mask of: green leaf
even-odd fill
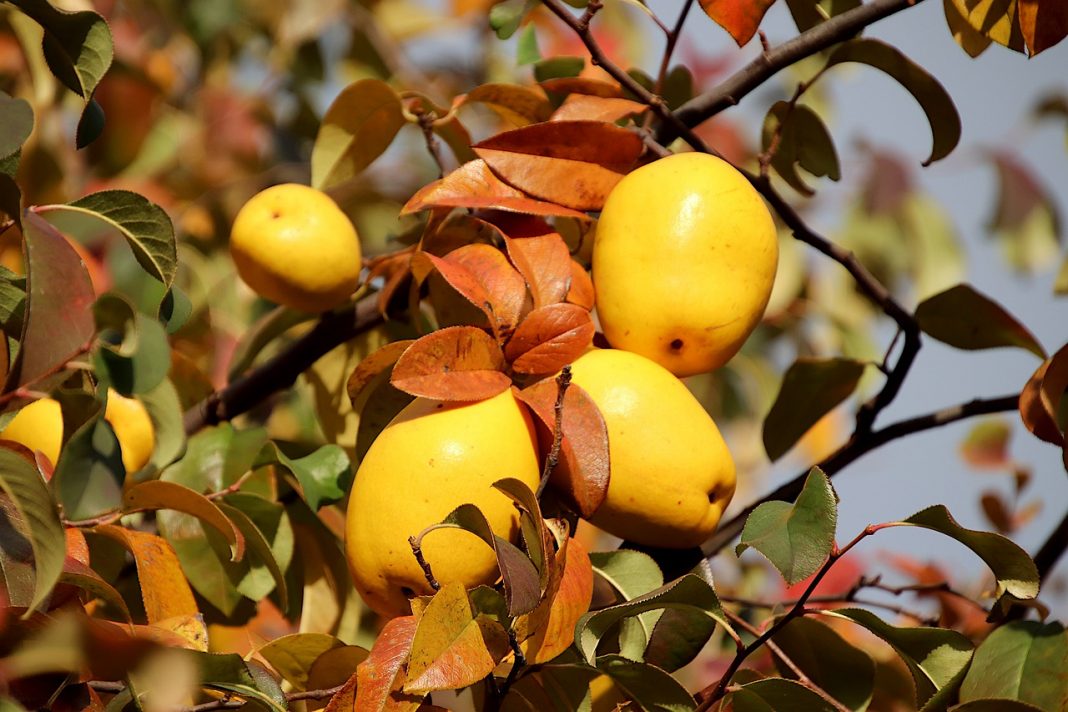
[[[835,630],[814,618],[800,617],[792,620],[774,636],[773,640],[789,658],[807,677],[850,710],[862,711],[868,707],[874,692],[876,669],[875,662],[867,653],[845,641]],[[783,674],[791,674],[782,666]]]
[[[110,31],[103,17],[92,11],[67,12],[56,9],[47,0],[8,0],[44,28],[44,56],[50,70],[62,83],[87,101],[110,66],[113,58],[113,45]]]
[[[110,425],[103,417],[103,407],[90,397],[79,398],[60,394],[58,398],[63,406],[65,432],[71,432],[67,422],[71,409],[69,405],[76,400],[91,401],[82,408],[95,408],[96,412],[78,427],[62,447],[51,483],[52,489],[62,506],[66,517],[73,520],[96,516],[120,506],[125,473],[118,441]]]
[[[582,57],[560,56],[546,59],[534,64],[534,74],[536,81],[541,82],[554,78],[577,77],[585,66],[585,61]]]
[[[589,553],[594,572],[618,592],[623,601],[632,600],[659,588],[664,584],[662,571],[653,559],[645,553],[627,549],[621,549],[613,551]],[[662,614],[662,610],[652,610],[622,621],[619,636],[620,649],[628,656],[636,659],[642,657],[652,638],[658,621]]]
[[[835,712],[835,708],[814,691],[794,681],[780,678],[768,678],[748,683],[730,695],[732,709],[736,712]]]
[[[256,460],[254,467],[260,467],[269,464],[276,464],[288,470],[296,479],[305,500],[314,511],[327,504],[331,504],[340,500],[346,495],[353,476],[351,464],[348,456],[340,446],[333,444],[324,445],[307,456],[294,459],[289,457],[273,442],[267,442]]]
[[[921,706],[939,689],[954,684],[956,680],[966,669],[972,657],[973,647],[970,641],[958,632],[946,629],[917,627],[900,628],[889,625],[867,610],[846,608],[820,612],[824,615],[852,620],[891,645],[909,669],[915,683],[917,701]]]
[[[692,662],[706,645],[715,629],[716,621],[699,612],[682,609],[665,609],[656,621],[642,657],[645,662],[669,672],[673,672]]]
[[[344,643],[331,635],[320,633],[296,633],[275,638],[257,650],[257,654],[265,659],[267,663],[297,690],[301,691],[305,689],[311,667],[320,656],[334,648],[343,647]]]
[[[192,303],[184,291],[173,285],[166,293],[160,303],[157,316],[159,321],[164,325],[168,334],[174,334],[184,326],[192,313]]]
[[[26,278],[16,274],[4,267],[0,266],[0,328],[7,334],[18,334],[22,332],[26,301]]]
[[[529,24],[524,29],[518,38],[516,50],[516,66],[522,66],[535,63],[542,59],[538,44],[535,24]]]
[[[489,13],[489,26],[496,34],[498,39],[505,40],[510,38],[518,29],[523,19],[535,4],[529,0],[506,0],[493,6]]]
[[[180,400],[174,385],[169,379],[164,379],[160,384],[150,391],[141,395],[140,399],[146,410],[154,427],[155,439],[155,446],[149,464],[154,474],[173,462],[184,450],[186,441]]]
[[[65,559],[65,538],[56,507],[48,488],[37,469],[21,456],[11,450],[0,448],[0,487],[11,500],[24,523],[33,553],[35,578],[34,592],[26,613],[27,616],[46,600],[60,577]]]
[[[987,698],[1006,698],[1023,701],[1043,710],[1068,710],[1068,634],[1062,624],[1055,622],[1044,625],[1034,621],[1018,621],[1009,623],[994,630],[979,646],[960,690],[960,701],[965,702]]]
[[[1068,295],[1068,258],[1067,256],[1062,264],[1054,283],[1054,293],[1059,296]]]
[[[160,534],[173,548],[186,578],[193,589],[226,617],[233,615],[243,597],[237,587],[249,570],[248,561],[232,562],[230,544],[213,527],[207,526],[196,517],[173,510],[160,510],[157,515],[157,524]]]
[[[21,225],[21,191],[13,179],[18,167],[18,158],[20,154],[16,153],[5,159],[0,160],[0,214],[4,214]]]
[[[612,678],[616,685],[622,689],[627,696],[644,710],[654,710],[658,712],[686,712],[696,709],[696,704],[693,698],[679,682],[667,672],[650,664],[635,662],[618,655],[604,655],[596,660],[596,667]]]
[[[1043,709],[1017,700],[1007,699],[977,699],[950,708],[950,712],[1043,712]]]
[[[200,492],[218,491],[230,486],[240,477],[252,468],[257,456],[267,443],[266,433],[263,429],[236,430],[228,422],[218,426],[203,429],[189,439],[185,455],[162,473],[162,479],[179,483]]]
[[[804,32],[832,17],[860,6],[860,0],[786,0],[787,6],[799,31]]]
[[[857,38],[841,44],[830,54],[827,67],[846,62],[858,62],[877,68],[892,77],[915,98],[927,116],[933,135],[933,144],[930,156],[923,163],[924,167],[945,157],[955,148],[960,139],[961,129],[960,117],[954,104],[942,85],[924,69],[895,48],[878,40],[863,38]]]
[[[495,534],[481,511],[474,504],[464,504],[451,511],[442,522],[427,528],[420,536],[424,537],[439,529],[450,528],[458,528],[476,535],[494,550],[503,581],[506,600],[511,617],[528,613],[538,606],[541,598],[540,579],[538,571],[526,554],[514,545]]]
[[[34,113],[30,104],[23,99],[13,98],[4,92],[0,90],[0,158],[6,158],[20,151],[21,147],[29,137],[33,129],[34,123]]]
[[[1025,551],[1012,541],[998,534],[966,529],[957,523],[944,505],[934,505],[911,516],[900,523],[929,529],[947,535],[968,547],[988,565],[998,581],[999,593],[1004,592],[1021,599],[1033,599],[1038,593],[1040,582],[1038,571],[1034,563]]]
[[[747,518],[736,552],[738,556],[749,547],[757,549],[780,571],[787,583],[792,585],[814,574],[827,559],[834,545],[837,516],[836,496],[826,475],[817,467],[813,466],[795,503],[772,501],[760,505]]]
[[[85,105],[75,133],[75,144],[77,149],[85,148],[98,138],[104,131],[106,120],[106,116],[100,104],[95,99],[90,98]]]
[[[59,579],[59,583],[77,587],[89,593],[115,609],[122,615],[127,622],[133,622],[132,618],[125,601],[116,589],[91,568],[74,559],[67,559],[64,563],[63,571]]]
[[[81,259],[64,237],[43,219],[32,212],[27,212],[22,219],[27,261],[28,288],[26,310],[18,355],[7,377],[5,392],[32,382],[36,390],[48,391],[67,375],[63,373],[48,378],[57,368],[84,350],[93,338],[94,324],[90,307],[96,295]]]
[[[527,554],[539,573],[540,589],[543,593],[548,583],[551,571],[550,562],[550,554],[545,549],[545,526],[537,496],[524,482],[515,478],[504,478],[495,482],[493,486],[512,499],[520,513],[520,531]]]
[[[232,562],[243,559],[245,543],[242,533],[219,508],[215,503],[196,491],[177,483],[161,480],[150,480],[128,488],[123,495],[123,511],[130,512],[140,510],[171,510],[191,515],[212,527],[226,539],[232,550]]]
[[[295,542],[293,529],[284,507],[255,495],[240,492],[228,495],[218,506],[233,522],[245,537],[249,570],[236,585],[237,590],[250,600],[259,601],[276,589],[284,612],[288,610],[289,597],[285,574],[292,560]]]
[[[841,358],[818,359],[802,357],[796,360],[785,373],[780,391],[765,420],[763,427],[763,442],[769,458],[773,461],[785,454],[817,421],[850,396],[855,390],[864,372],[865,364],[859,361]]]
[[[765,118],[762,136],[763,150],[767,153],[778,136],[771,164],[783,179],[793,188],[803,195],[810,196],[815,193],[799,176],[796,169],[797,164],[816,177],[827,177],[836,182],[841,178],[837,152],[829,132],[820,117],[811,108],[800,104],[792,107],[788,102],[778,101],[770,108]]]
[[[311,161],[311,185],[321,191],[354,178],[387,149],[406,122],[399,97],[389,85],[377,79],[363,79],[347,86],[335,99],[324,116],[312,150]]]
[[[127,398],[149,392],[158,387],[166,377],[170,367],[170,346],[165,330],[159,322],[135,310],[129,302],[114,294],[105,294],[98,299],[93,308],[99,340],[93,355],[94,369],[102,384],[113,388]]]
[[[37,210],[62,229],[68,225],[77,226],[72,232],[85,232],[87,223],[91,229],[115,229],[125,238],[138,262],[147,273],[168,287],[172,284],[177,267],[177,256],[174,230],[170,219],[163,209],[140,194],[123,190],[107,190],[88,195],[65,205],[42,206]]]
[[[975,350],[1003,347],[1018,347],[1030,351],[1043,360],[1047,355],[1032,333],[998,304],[967,284],[959,284],[924,301],[917,307],[916,318],[922,330],[933,338],[960,349]]]
[[[288,705],[284,694],[275,679],[268,674],[263,668],[254,662],[246,662],[238,654],[217,654],[189,651],[199,666],[201,681],[204,686],[228,692],[260,702],[268,708],[277,712],[286,712]]]
[[[576,624],[575,637],[576,645],[589,664],[594,662],[599,642],[615,625],[628,618],[650,611],[672,608],[681,608],[699,612],[725,626],[729,627],[715,592],[705,580],[693,574],[688,574],[655,590],[626,602],[585,614]]]

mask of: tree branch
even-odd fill
[[[854,36],[867,26],[918,3],[923,0],[874,0],[834,17],[802,33],[793,39],[765,52],[711,90],[692,99],[677,109],[675,114],[684,125],[693,127],[733,105],[781,70],[807,57]],[[664,123],[658,135],[658,141],[667,145],[679,135],[671,123]]]
[[[1035,555],[1034,560],[1039,572],[1040,580],[1045,582],[1068,546],[1068,511],[1066,514]]]
[[[973,416],[1014,410],[1018,407],[1019,393],[986,399],[977,399],[929,413],[900,421],[860,436],[854,434],[848,442],[818,465],[831,478],[847,466],[869,452],[891,441],[911,434],[943,426]],[[802,489],[808,469],[796,477],[750,505],[720,527],[710,540],[702,547],[707,557],[712,556],[730,543],[741,531],[749,514],[761,504],[772,500],[794,501]]]
[[[298,376],[331,350],[382,323],[384,319],[377,309],[375,295],[369,295],[342,310],[325,314],[309,332],[285,347],[274,357],[246,373],[188,410],[183,417],[185,432],[190,435],[204,427],[226,421],[246,412],[271,395],[292,385]]]

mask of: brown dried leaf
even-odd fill
[[[168,542],[158,536],[113,525],[101,525],[94,528],[94,532],[116,540],[132,555],[135,563],[147,620],[151,624],[181,616],[195,616],[199,614],[193,595],[174,550]]]
[[[960,447],[960,454],[967,464],[978,469],[1007,469],[1011,464],[1008,448],[1012,433],[1008,423],[999,417],[981,421],[972,427]]]
[[[1018,0],[1018,17],[1024,40],[1029,50],[1029,56],[1033,57],[1042,51],[1057,44],[1068,35],[1068,4],[1061,0]]]
[[[548,662],[570,647],[574,640],[574,632],[577,621],[590,607],[593,589],[593,571],[588,554],[584,546],[576,538],[567,538],[565,542],[565,548],[557,554],[547,595],[537,609],[515,621],[516,633],[528,663],[537,664]]]
[[[981,497],[981,505],[988,521],[1002,534],[1011,533],[1014,529],[1014,522],[1008,506],[999,493],[992,491],[985,491]]]
[[[570,254],[565,241],[559,234],[540,221],[497,221],[503,223],[498,226],[503,235],[509,258],[526,281],[534,301],[534,307],[538,308],[564,301],[571,282]]]
[[[579,210],[599,210],[611,190],[634,165],[643,149],[642,139],[635,133],[610,123],[595,121],[556,121],[538,124],[498,134],[473,146],[476,153],[507,183],[536,197]]]
[[[511,386],[511,379],[503,372],[506,366],[504,356],[495,340],[485,332],[475,327],[456,326],[442,329],[422,337],[410,345],[394,366],[390,382],[397,388],[413,395],[439,400],[458,401],[478,401],[497,395]]]
[[[414,712],[421,703],[421,696],[407,695],[401,691],[405,675],[404,667],[409,657],[418,623],[417,616],[403,616],[388,621],[377,637],[367,659],[358,665],[356,674],[357,680],[353,709],[362,712]],[[342,707],[338,710],[348,712],[348,707]]]
[[[577,305],[561,303],[535,309],[521,323],[506,346],[504,355],[512,364],[514,371],[525,374],[543,374],[554,373],[575,360],[590,346],[595,329],[588,311]]]
[[[572,382],[565,392],[561,421],[562,436],[559,460],[549,482],[583,518],[588,518],[602,504],[607,492],[610,474],[607,430],[601,413],[586,391]],[[542,426],[540,433],[547,450],[552,441],[555,422],[555,409],[558,387],[555,377],[548,377],[519,392],[517,396],[533,410]]]
[[[620,98],[624,95],[621,87],[613,82],[585,77],[562,77],[553,78],[540,82],[540,86],[547,91],[556,92],[562,94],[580,94],[608,98]]]
[[[415,341],[410,339],[389,343],[360,361],[347,381],[347,392],[354,409],[361,394],[375,379],[379,375],[393,366],[404,352]]]
[[[575,93],[570,95],[558,109],[551,115],[550,121],[594,121],[613,123],[625,117],[643,112],[647,107],[641,103],[621,98],[595,96]]]
[[[592,310],[595,305],[595,293],[592,281],[586,269],[576,261],[571,260],[571,285],[566,297],[567,302],[578,305],[588,310]]]
[[[464,105],[474,102],[486,104],[508,122],[516,126],[522,126],[547,120],[552,111],[552,107],[543,93],[527,87],[504,83],[492,83],[478,86],[460,99]]]
[[[589,219],[584,213],[553,203],[535,199],[509,185],[497,177],[483,160],[476,160],[467,163],[444,177],[423,187],[402,208],[401,214],[410,214],[424,209],[438,207],[482,209],[494,209],[534,215],[553,215]]]
[[[1065,445],[1066,441],[1058,420],[1060,403],[1068,386],[1068,345],[1065,345],[1049,359],[1043,362],[1034,373],[1022,390],[1019,403],[1020,414],[1025,426],[1037,437],[1052,444],[1060,446]]]

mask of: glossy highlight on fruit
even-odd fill
[[[315,189],[297,184],[284,184],[271,187],[255,195],[239,211],[232,226],[230,243],[231,253],[240,276],[255,292],[270,300],[297,310],[312,313],[327,311],[343,303],[358,286],[362,255],[357,233],[351,222],[329,196]]]
[[[742,174],[723,160],[706,154],[686,153],[660,159],[628,174],[610,193],[598,222],[592,260],[597,311],[605,336],[613,347],[638,353],[662,365],[680,377],[709,371],[723,365],[737,352],[762,317],[774,283],[779,249],[774,222],[762,199]]]
[[[572,364],[572,382],[584,388],[599,408],[607,426],[611,472],[606,500],[590,519],[591,523],[616,536],[648,546],[682,548],[700,545],[713,533],[734,493],[736,481],[734,461],[714,421],[681,381],[658,364],[642,356],[622,350],[607,349],[589,351]]]
[[[410,609],[408,598],[432,592],[407,540],[443,519],[460,504],[473,503],[483,512],[497,536],[514,541],[518,531],[518,513],[509,498],[491,486],[497,480],[511,476],[536,489],[540,473],[535,431],[529,414],[509,390],[481,402],[445,402],[419,398],[403,409],[377,437],[360,464],[349,499],[345,547],[356,590],[372,609],[385,616],[405,615]],[[499,575],[493,550],[469,531],[447,529],[430,532],[422,542],[422,552],[441,585],[458,581],[467,587],[490,583]]]

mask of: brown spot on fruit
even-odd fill
[[[401,590],[402,594],[409,598],[414,597],[414,590],[407,586],[402,586],[400,590]]]
[[[675,351],[679,351],[683,348],[684,344],[683,339],[677,338],[670,342],[670,348]]]

